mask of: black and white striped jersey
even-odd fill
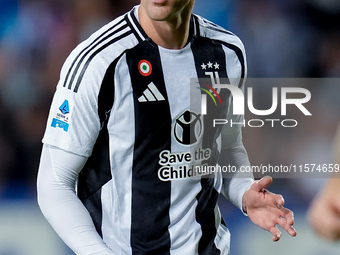
[[[219,158],[218,142],[222,128],[207,128],[214,118],[225,119],[229,113],[230,93],[222,90],[220,94],[221,105],[215,106],[212,100],[208,100],[208,115],[201,114],[201,94],[206,92],[203,85],[191,81],[199,78],[228,79],[233,85],[241,87],[247,72],[243,45],[235,35],[196,15],[192,15],[189,42],[182,50],[170,50],[158,46],[145,34],[138,21],[138,6],[131,11],[116,19],[96,32],[73,51],[65,62],[53,101],[43,142],[80,155],[87,156],[88,160],[78,179],[78,196],[89,212],[98,232],[105,242],[117,254],[132,255],[151,254],[163,255],[204,254],[228,254],[230,235],[222,220],[217,204],[217,199],[222,187],[222,178],[203,178],[194,175],[193,164],[216,164]]]

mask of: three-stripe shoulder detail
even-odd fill
[[[125,17],[123,17],[119,20],[109,28],[103,32],[84,48],[82,49],[74,59],[66,75],[63,85],[63,87],[66,87],[71,90],[73,88],[74,93],[77,93],[83,77],[92,59],[99,53],[109,46],[115,43],[133,33],[131,29],[127,23]]]
[[[234,51],[236,55],[237,56],[241,66],[241,79],[239,85],[240,88],[243,84],[243,80],[247,77],[245,77],[246,73],[246,66],[244,54],[242,51],[242,49],[238,46],[234,44],[229,43],[222,41],[216,40],[214,41],[218,42],[228,48]]]
[[[223,45],[233,51],[234,51],[240,63],[241,67],[241,79],[239,85],[241,87],[245,78],[246,74],[246,67],[244,51],[243,45],[239,38],[236,35],[206,19],[201,17],[198,15],[194,15],[196,22],[196,26],[201,28],[196,28],[197,31],[200,31],[200,36],[205,36],[207,31],[210,30],[213,34],[215,38],[210,38],[214,41]],[[225,38],[225,40],[222,39]]]
[[[140,42],[144,41],[148,37],[142,28],[135,15],[136,8],[135,6],[125,17],[125,19],[128,25],[131,27],[132,31],[138,40]]]
[[[193,27],[193,31],[194,35],[199,36],[200,36],[200,28],[199,19],[197,15],[192,14],[191,20],[192,20]]]
[[[229,35],[235,36],[235,34],[212,22],[200,16],[195,14],[195,19],[197,20],[197,24],[202,26],[202,27],[213,31],[218,32]]]

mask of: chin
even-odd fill
[[[169,14],[165,13],[152,13],[148,15],[150,19],[154,20],[155,21],[163,21],[167,20],[170,16]]]
[[[168,19],[178,11],[177,9],[170,5],[156,6],[158,5],[147,5],[144,7],[145,11],[150,19],[156,21],[164,21]]]

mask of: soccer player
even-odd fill
[[[65,62],[51,107],[45,134],[38,179],[38,201],[42,212],[59,235],[74,252],[81,255],[90,254],[107,255],[124,254],[228,254],[230,234],[223,221],[216,200],[221,193],[247,214],[254,223],[271,232],[273,241],[280,240],[281,234],[276,225],[281,225],[290,235],[295,236],[293,213],[285,208],[282,196],[271,193],[266,190],[272,180],[269,176],[255,182],[251,175],[246,178],[220,178],[221,175],[208,178],[194,171],[194,166],[204,164],[241,166],[250,164],[242,142],[241,125],[212,128],[212,118],[231,118],[236,122],[242,122],[242,116],[232,114],[232,97],[225,88],[214,95],[221,103],[217,106],[207,99],[207,115],[201,113],[201,96],[207,86],[217,91],[208,84],[191,84],[190,78],[211,78],[215,82],[223,78],[233,85],[243,88],[246,75],[246,63],[243,45],[235,35],[192,13],[195,0],[142,0],[141,4],[96,32],[73,51]]]
[[[321,193],[313,202],[309,210],[309,221],[315,232],[319,235],[331,241],[340,241],[340,178],[333,177],[329,179]]]
[[[319,235],[331,241],[340,241],[340,174],[337,167],[332,174],[330,179],[328,180],[323,189],[320,193],[314,200],[311,204],[308,214],[310,223],[315,232]],[[334,141],[335,141],[334,152],[334,163],[339,164],[340,160],[340,125],[339,123],[337,130]]]

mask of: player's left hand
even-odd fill
[[[295,237],[297,233],[293,226],[294,222],[294,217],[292,211],[284,207],[284,200],[282,196],[270,192],[265,189],[273,182],[272,177],[264,177],[260,180],[254,182],[251,186],[245,193],[243,197],[243,207],[248,215],[252,222],[265,230],[269,231],[272,235],[272,240],[276,242],[281,238],[281,232],[276,225],[280,225],[288,234]]]

